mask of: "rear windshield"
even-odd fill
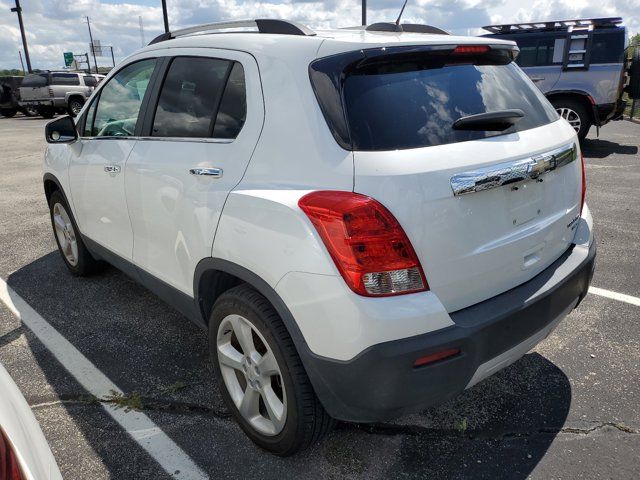
[[[78,74],[68,73],[52,73],[52,85],[80,85]]]
[[[511,61],[489,65],[485,60],[458,64],[429,60],[426,53],[424,58],[406,58],[391,59],[348,70],[342,83],[343,87],[342,101],[351,150],[376,151],[416,148],[469,141],[531,129],[557,120],[557,115],[546,99],[531,83],[523,72]],[[453,130],[453,123],[463,116],[519,108],[525,116],[505,131]]]
[[[21,87],[40,87],[48,85],[49,78],[49,74],[45,73],[40,74],[31,74],[26,76],[22,83]]]

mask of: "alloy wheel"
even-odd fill
[[[56,203],[53,208],[53,220],[55,232],[59,243],[60,249],[67,260],[72,266],[76,266],[78,262],[78,246],[75,231],[71,222],[71,220],[63,205],[59,203]]]
[[[565,107],[559,107],[555,109],[559,115],[566,120],[567,120],[577,133],[579,133],[582,125],[581,119],[577,112],[569,108]]]
[[[76,116],[81,112],[83,105],[82,103],[76,100],[72,100],[70,103],[70,107],[72,112],[74,116]]]
[[[243,418],[258,432],[267,436],[275,436],[283,430],[287,414],[287,399],[280,367],[272,350],[258,329],[246,318],[240,315],[232,314],[222,320],[218,329],[217,340],[217,354],[220,370],[229,395]]]

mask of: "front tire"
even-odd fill
[[[103,264],[92,257],[81,238],[77,226],[70,209],[64,197],[59,191],[55,191],[51,196],[49,204],[50,210],[50,217],[54,234],[59,251],[65,264],[71,273],[76,276],[87,276],[100,270]]]
[[[570,98],[554,98],[550,100],[559,115],[566,120],[567,120],[577,133],[579,140],[583,140],[587,135],[592,124],[592,117],[585,105],[581,102]]]
[[[68,114],[73,117],[75,117],[80,114],[81,111],[84,104],[84,102],[82,99],[74,97],[69,100],[68,105]]]
[[[314,444],[329,431],[334,421],[326,412],[319,401],[308,378],[292,340],[277,312],[263,296],[246,283],[229,290],[220,296],[213,307],[209,325],[209,347],[217,380],[227,406],[247,436],[260,447],[279,456],[289,456]]]

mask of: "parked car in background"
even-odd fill
[[[20,76],[2,76],[0,79],[0,115],[7,117],[13,117],[20,111],[29,117],[38,114],[35,108],[28,106],[19,106],[20,94],[19,89],[24,77]]]
[[[62,480],[62,477],[46,439],[39,425],[28,404],[4,367],[0,363],[0,480]]]
[[[612,120],[621,120],[625,106],[622,96],[628,81],[625,54],[628,43],[627,32],[621,17],[584,19],[496,25],[482,27],[492,33],[483,36],[515,41],[520,49],[516,62],[547,97],[561,116],[573,126],[580,139],[584,138],[592,125],[599,127]]]
[[[20,88],[20,106],[36,108],[39,115],[50,119],[57,113],[67,113],[72,116],[76,116],[81,110],[84,104],[100,81],[104,76],[100,75],[70,72],[47,72],[29,74],[24,79]]]
[[[285,20],[259,20],[205,25],[162,35],[111,71],[76,120],[65,116],[47,124],[43,183],[54,235],[63,261],[74,276],[98,271],[103,260],[116,265],[208,331],[216,378],[228,407],[251,440],[277,455],[289,455],[316,442],[337,419],[358,422],[380,422],[445,401],[518,359],[547,336],[586,295],[593,271],[596,251],[582,159],[576,133],[513,61],[518,51],[513,43],[494,38],[458,37],[427,25],[376,24],[355,29],[314,30]]]

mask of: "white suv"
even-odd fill
[[[55,235],[64,261],[73,275],[89,274],[105,260],[130,275],[208,331],[215,372],[225,400],[246,434],[262,448],[286,456],[317,441],[337,419],[361,422],[382,421],[441,402],[515,361],[551,332],[585,295],[594,269],[595,249],[591,216],[585,203],[584,169],[575,132],[513,62],[518,50],[514,43],[489,38],[453,37],[430,26],[378,24],[366,28],[316,31],[284,20],[259,20],[198,27],[163,35],[122,63],[99,86],[75,122],[67,116],[47,124],[44,185]]]

